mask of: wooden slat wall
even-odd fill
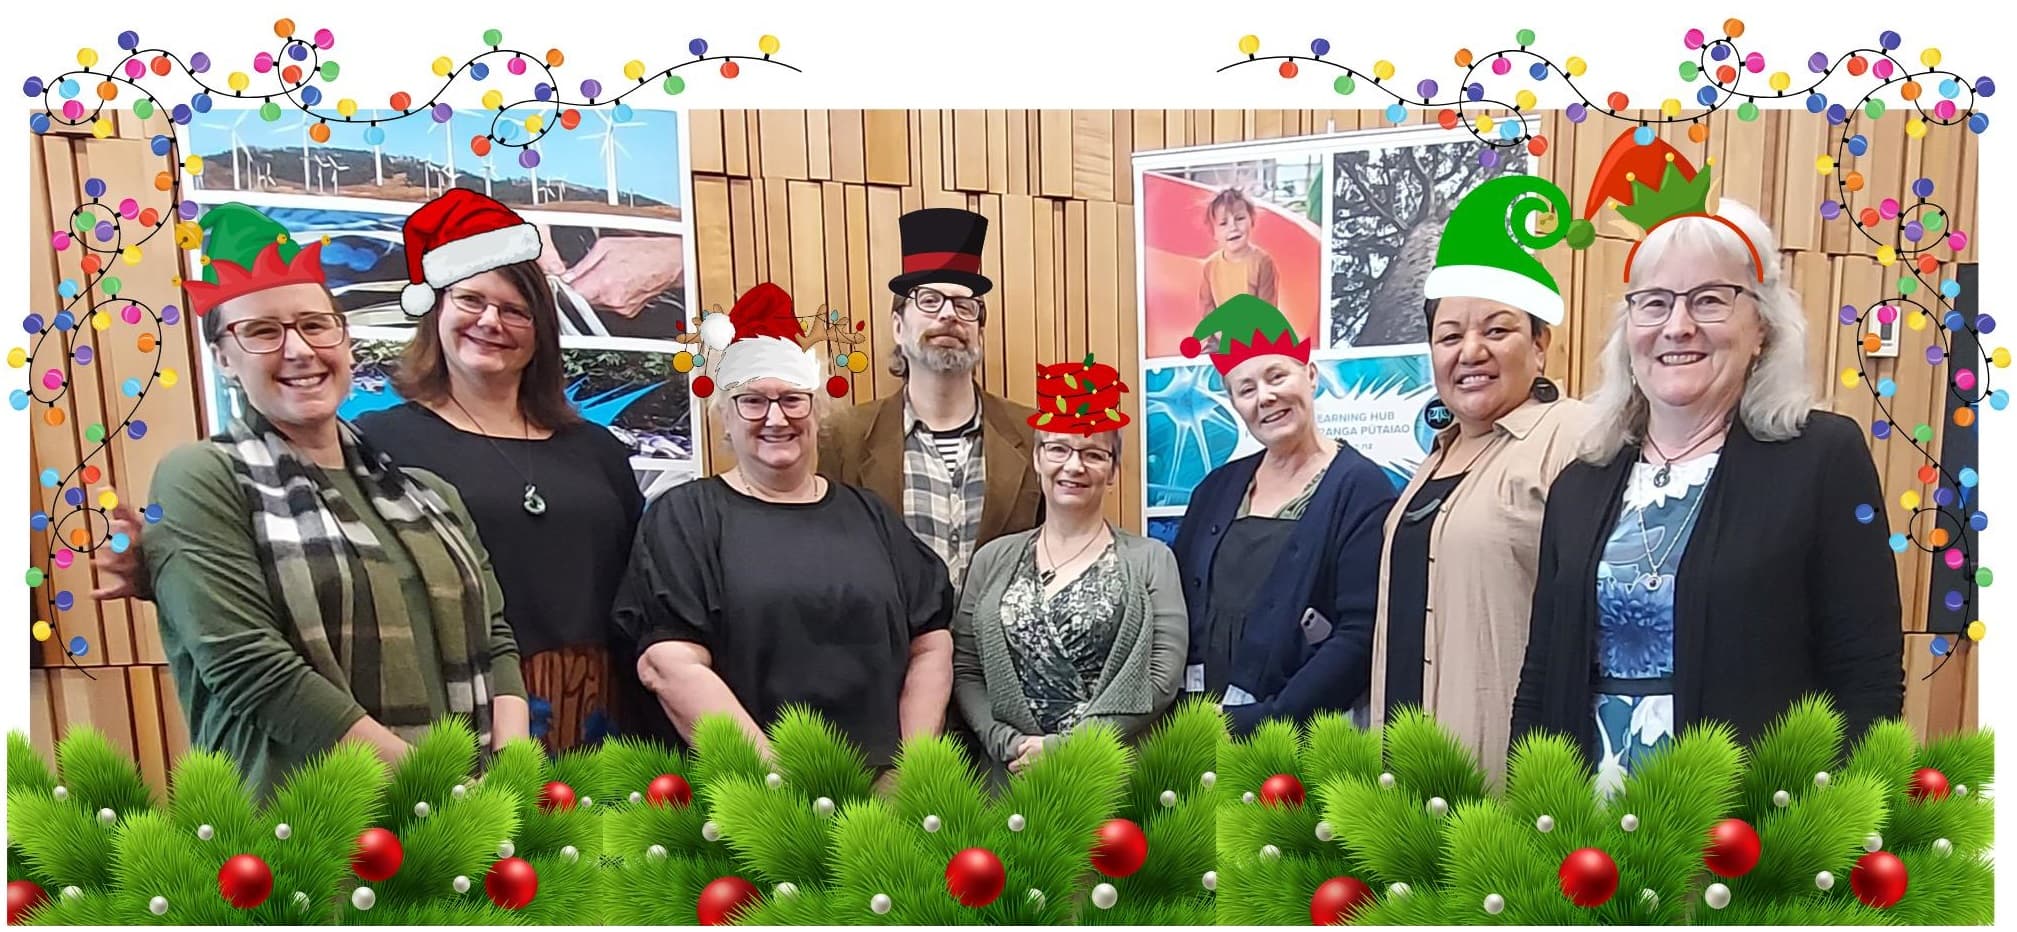
[[[1136,151],[1350,131],[1386,125],[1375,111],[694,111],[690,124],[699,304],[729,307],[737,294],[767,279],[787,288],[803,309],[826,303],[866,322],[871,368],[853,378],[855,401],[886,397],[900,385],[886,370],[892,339],[886,283],[900,264],[897,215],[924,206],[966,206],[994,220],[985,267],[996,280],[981,378],[987,390],[1033,404],[1034,365],[1095,352],[1117,366],[1130,386],[1139,386],[1132,157]],[[1835,308],[1875,303],[1903,269],[1878,266],[1873,244],[1841,222],[1824,227],[1814,207],[1832,183],[1811,166],[1831,135],[1822,120],[1803,113],[1773,111],[1748,124],[1726,112],[1708,116],[1709,141],[1692,144],[1678,126],[1662,134],[1692,157],[1715,157],[1721,194],[1751,204],[1776,226],[1788,276],[1804,300],[1817,394],[1826,404],[1867,424],[1878,413],[1867,388],[1844,388],[1838,372],[1855,362],[1856,333],[1835,324]],[[37,646],[29,679],[36,746],[47,757],[69,723],[90,723],[133,752],[157,789],[188,740],[150,610],[92,603],[93,573],[82,560],[53,577],[79,601],[58,619],[62,639],[84,634],[92,650],[71,667],[56,638]],[[153,175],[167,166],[144,143],[165,126],[123,117],[113,138],[53,135],[31,139],[30,226],[38,248],[30,265],[29,306],[53,315],[60,279],[77,276],[78,251],[57,254],[46,246],[92,176],[151,205]],[[1975,138],[1947,131],[1908,141],[1896,114],[1855,124],[1874,144],[1856,164],[1868,183],[1851,208],[1904,189],[1915,177],[1931,177],[1958,230],[1976,231]],[[1571,317],[1558,332],[1547,370],[1576,395],[1595,384],[1607,313],[1618,298],[1626,243],[1607,234],[1588,252],[1544,257],[1571,299]],[[86,426],[122,420],[120,382],[148,372],[132,327],[118,322],[105,332],[82,329],[99,354],[64,401],[65,420],[54,427],[31,411],[31,469],[76,467]],[[142,504],[154,465],[167,449],[199,437],[202,407],[187,323],[166,333],[161,364],[184,376],[177,388],[151,391],[141,414],[151,429],[142,441],[121,440],[93,460],[108,476],[100,486]],[[1909,634],[1907,716],[1924,735],[1975,725],[1975,661],[1966,648],[1931,679],[1930,634]],[[1885,403],[1904,432],[1924,422],[1941,432],[1940,371],[1922,363],[1932,331],[1904,328],[1898,359],[1876,361],[1868,377],[1896,379],[1899,392]],[[1545,115],[1551,147],[1538,166],[1580,202],[1617,125]],[[157,307],[180,300],[172,283],[181,257],[161,240],[136,267],[119,267],[126,294]],[[1897,497],[1909,488],[1928,498],[1934,489],[1916,482],[1920,456],[1895,436],[1873,444],[1894,529],[1902,523]],[[1898,561],[1908,632],[1923,631],[1931,559],[1915,550]],[[1142,529],[1141,492],[1127,482],[1108,510],[1123,527]],[[1140,397],[1128,394],[1127,449],[1141,452]],[[716,426],[704,423],[713,471],[729,463]],[[53,515],[62,511],[30,475],[33,499]],[[35,534],[30,556],[46,567],[46,543]],[[94,293],[89,307],[122,305]]]
[[[1388,125],[1377,110],[974,111],[834,111],[824,116],[802,111],[694,111],[700,304],[729,306],[740,291],[767,278],[788,288],[803,309],[830,302],[869,322],[871,371],[853,378],[855,402],[884,398],[900,386],[885,370],[891,340],[886,283],[901,260],[896,215],[924,206],[962,206],[993,219],[986,269],[996,279],[980,379],[987,390],[1034,404],[1034,365],[1094,353],[1115,363],[1131,388],[1139,386],[1132,154],[1139,151],[1351,131]],[[1833,135],[1823,119],[1802,112],[1770,111],[1748,124],[1727,111],[1705,116],[1709,139],[1691,142],[1685,123],[1662,127],[1662,137],[1698,163],[1713,158],[1720,195],[1753,206],[1778,231],[1785,270],[1808,312],[1806,340],[1818,399],[1866,424],[1880,415],[1866,387],[1844,388],[1839,371],[1856,363],[1858,332],[1835,322],[1841,304],[1873,305],[1904,268],[1879,268],[1873,243],[1841,221],[1823,224],[1816,205],[1835,185],[1812,166]],[[1905,191],[1914,177],[1932,178],[1938,200],[1956,213],[1953,228],[1974,232],[1976,148],[1971,134],[1940,131],[1914,142],[1903,133],[1903,113],[1854,124],[1872,143],[1871,152],[1850,166],[1864,174],[1865,190],[1849,197],[1850,210]],[[1543,258],[1571,299],[1571,317],[1556,333],[1547,372],[1579,396],[1597,383],[1610,310],[1620,298],[1628,241],[1601,227],[1599,243],[1583,253],[1552,250]],[[1931,681],[1930,634],[1909,637],[1909,715],[1922,732],[1935,734],[1972,724],[1973,660],[1960,655]],[[1868,378],[1895,378],[1899,391],[1884,402],[1903,433],[1922,422],[1940,429],[1940,371],[1923,363],[1932,328],[1902,331],[1898,358],[1874,361]],[[1578,125],[1551,111],[1539,117],[1551,145],[1536,167],[1582,205],[1599,162],[1622,125],[1598,120]],[[1897,497],[1909,488],[1931,497],[1915,475],[1924,458],[1897,436],[1872,443],[1894,530],[1903,526]],[[1923,632],[1931,558],[1915,549],[1897,560],[1906,632]],[[1109,503],[1109,515],[1137,532],[1144,526],[1140,490],[1125,482]],[[704,207],[725,186],[732,193],[725,240]],[[1128,450],[1141,451],[1140,397],[1126,395]],[[841,197],[814,198],[785,186],[795,181],[840,187]],[[716,443],[711,470],[727,468],[726,452]],[[752,204],[735,203],[736,190],[750,191]]]

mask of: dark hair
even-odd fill
[[[566,397],[563,385],[565,376],[559,338],[559,313],[546,276],[535,262],[528,261],[500,267],[497,271],[524,300],[534,323],[534,346],[532,356],[521,376],[518,402],[521,414],[529,423],[554,431],[583,419]],[[439,319],[448,297],[445,289],[437,297],[435,306],[419,319],[413,339],[408,344],[392,377],[394,387],[404,398],[429,404],[450,397],[451,383],[439,332]]]
[[[1441,299],[1426,299],[1424,313],[1428,330],[1433,332],[1436,315]],[[1547,330],[1548,325],[1534,314],[1526,314],[1530,323],[1531,336],[1537,339]]]
[[[908,365],[901,342],[893,337],[893,342],[888,370],[894,377],[907,378]],[[892,316],[901,316],[910,300],[907,294],[893,294]]]
[[[1251,217],[1255,211],[1251,199],[1237,187],[1228,187],[1218,192],[1208,204],[1206,218],[1208,223],[1215,223],[1219,212],[1224,211],[1229,213],[1236,207],[1244,207]]]

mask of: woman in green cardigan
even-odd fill
[[[423,730],[443,715],[462,714],[491,748],[527,734],[528,715],[515,644],[489,560],[455,491],[435,476],[400,470],[336,416],[350,389],[352,358],[346,326],[323,282],[318,246],[292,244],[278,224],[247,206],[232,204],[212,208],[199,223],[210,235],[201,281],[187,284],[192,311],[203,317],[204,335],[239,400],[224,432],[170,452],[154,473],[151,489],[162,510],[160,524],[149,530],[145,557],[166,650],[194,747],[231,754],[256,794],[267,797],[295,767],[345,740],[363,740],[388,764],[399,759]]]
[[[1188,644],[1188,624],[1175,557],[1163,543],[1113,528],[1103,518],[1102,503],[1119,478],[1121,428],[1128,420],[1119,410],[1122,385],[1112,367],[1088,360],[1039,368],[1040,412],[1030,419],[1037,443],[1033,459],[1044,497],[1044,521],[1037,528],[997,539],[982,547],[973,559],[953,624],[955,698],[998,777],[1019,771],[1081,723],[1105,720],[1129,740],[1146,731],[1170,706],[1179,690]]]

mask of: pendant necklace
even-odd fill
[[[1656,488],[1664,488],[1670,480],[1672,468],[1676,461],[1685,458],[1710,441],[1728,432],[1728,422],[1722,430],[1710,433],[1677,456],[1668,456],[1652,438],[1649,431],[1646,437],[1646,443],[1652,447],[1655,453],[1663,461],[1651,480]]]
[[[448,398],[477,429],[478,433],[483,436],[506,463],[525,483],[522,504],[523,510],[536,517],[546,512],[546,503],[537,488],[536,483],[528,470],[520,470],[497,442],[472,414],[451,394]],[[529,423],[527,423],[525,440],[530,440],[529,431]]]
[[[1046,570],[1040,570],[1038,576],[1041,585],[1048,586],[1055,580],[1060,563],[1051,558],[1045,541],[1047,535],[1040,532],[1039,539],[1039,548],[1043,555],[1051,563],[1051,568]],[[1095,532],[1065,563],[1073,561],[1084,554],[1102,536],[1101,532]],[[1103,522],[1102,531],[1106,528]]]
[[[1649,592],[1657,591],[1663,583],[1662,573],[1666,562],[1672,557],[1683,533],[1691,527],[1702,503],[1708,495],[1705,488],[1697,494],[1686,518],[1676,529],[1665,553],[1655,560],[1645,519],[1646,506],[1641,506],[1637,513],[1642,545],[1645,550],[1647,560],[1653,571],[1642,578]]]

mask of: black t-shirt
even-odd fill
[[[1390,545],[1388,582],[1386,703],[1388,715],[1401,705],[1423,705],[1426,624],[1431,533],[1437,514],[1464,476],[1463,474],[1428,479],[1404,506]]]
[[[412,402],[363,416],[356,421],[359,430],[398,464],[432,471],[454,486],[473,518],[505,598],[505,610],[522,656],[563,647],[605,647],[611,642],[610,608],[624,571],[635,529],[643,509],[643,497],[628,463],[629,448],[603,427],[580,421],[543,440],[490,438],[460,430],[423,405]],[[547,505],[544,514],[532,515],[523,508],[528,474]]]
[[[818,712],[860,747],[871,766],[887,766],[900,746],[899,707],[912,638],[948,627],[956,600],[943,562],[908,530],[892,508],[860,489],[832,481],[820,501],[801,504],[771,503],[743,495],[716,477],[672,487],[652,503],[640,526],[631,565],[614,608],[615,621],[639,651],[666,640],[693,641],[710,651],[713,669],[755,721],[767,729],[786,705],[799,704]],[[660,737],[677,740],[663,714],[651,730]]]

